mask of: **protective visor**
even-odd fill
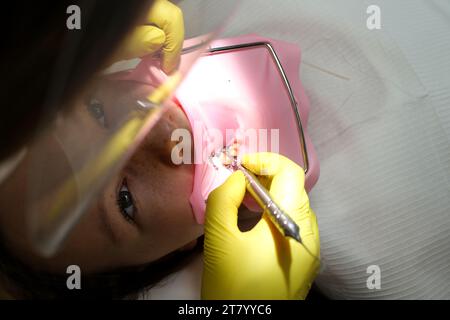
[[[26,220],[30,233],[32,242],[40,254],[47,256],[54,254],[66,238],[68,234],[99,195],[111,177],[115,175],[127,161],[142,139],[147,135],[166,109],[165,101],[170,97],[196,60],[208,46],[209,42],[216,37],[235,8],[236,1],[227,1],[226,9],[214,16],[203,17],[202,13],[207,6],[212,6],[220,0],[193,0],[176,2],[183,13],[186,38],[195,38],[196,41],[189,50],[189,61],[185,61],[174,73],[166,74],[161,70],[161,75],[136,96],[125,95],[107,103],[97,96],[98,87],[93,86],[86,95],[75,100],[70,112],[58,114],[56,121],[27,148],[29,161],[28,190],[26,201]],[[114,64],[104,74],[99,75],[97,83],[112,73],[133,68],[140,62],[140,58]],[[161,52],[158,50],[152,54],[152,59],[161,59]],[[54,79],[57,82],[61,74],[55,74]],[[69,55],[75,52],[65,52]]]

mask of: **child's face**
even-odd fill
[[[203,228],[195,222],[189,199],[192,191],[194,167],[188,164],[176,165],[171,162],[171,150],[177,142],[171,140],[172,131],[177,128],[184,128],[190,130],[189,122],[181,109],[173,104],[150,132],[125,166],[108,184],[100,196],[73,230],[61,251],[52,259],[42,259],[31,253],[31,245],[27,243],[23,217],[19,215],[5,215],[4,212],[25,211],[16,203],[20,203],[19,195],[24,194],[24,181],[26,177],[26,159],[16,172],[0,188],[0,217],[2,232],[9,239],[14,251],[23,259],[37,267],[56,272],[65,272],[67,266],[74,264],[79,265],[84,272],[96,272],[120,267],[144,264],[155,260],[190,243],[203,233]],[[105,106],[116,101],[118,95],[130,94],[134,95],[146,89],[144,85],[127,82],[111,82],[100,86],[95,92],[97,102]]]

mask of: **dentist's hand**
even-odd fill
[[[242,204],[246,189],[245,179],[241,171],[234,172],[225,183],[213,191],[208,197],[205,222],[204,265],[201,294],[203,299],[305,299],[319,268],[319,260],[313,256],[319,256],[320,249],[319,234],[315,213],[310,209],[308,197],[304,188],[304,172],[302,168],[285,157],[272,153],[258,153],[242,157],[242,165],[261,177],[261,181],[269,190],[273,198],[293,219],[299,225],[302,242],[312,254],[308,253],[302,245],[290,238],[283,237],[265,214],[252,230],[242,233],[237,226],[238,207]]]
[[[167,73],[171,73],[178,66],[181,51],[184,39],[184,27],[183,14],[180,8],[167,0],[155,0],[146,17],[146,24],[137,27],[133,31],[125,40],[116,54],[113,59],[114,61],[125,60],[143,56],[154,52],[161,51],[162,57],[162,69]]]

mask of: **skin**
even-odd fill
[[[83,271],[88,273],[104,271],[120,267],[144,264],[156,260],[173,251],[191,247],[203,232],[203,227],[195,222],[189,199],[192,190],[194,166],[189,164],[174,165],[170,157],[172,148],[177,142],[170,139],[172,131],[177,128],[191,129],[187,118],[182,110],[172,102],[168,110],[146,136],[120,172],[112,178],[73,231],[58,254],[49,259],[40,257],[34,251],[27,232],[24,206],[29,168],[33,151],[29,152],[16,170],[0,187],[0,218],[2,235],[7,238],[11,250],[35,269],[61,273],[71,264],[79,265]],[[113,81],[104,83],[94,89],[96,104],[101,103],[106,115],[97,121],[88,110],[91,100],[83,98],[76,103],[75,116],[79,123],[83,123],[84,130],[77,130],[82,139],[89,139],[92,134],[100,135],[105,133],[99,122],[103,124],[116,116],[107,114],[107,108],[126,96],[131,101],[137,98],[144,98],[150,87],[130,82]],[[46,155],[56,154],[59,147],[55,140],[47,135],[38,140],[35,149]],[[126,211],[132,213],[132,218],[119,209],[117,202],[118,194],[125,184],[132,198],[133,208]],[[64,166],[61,161],[51,165]],[[57,170],[53,167],[48,170]]]
[[[118,174],[112,177],[73,230],[59,252],[51,258],[43,258],[35,252],[28,230],[29,218],[26,218],[27,188],[34,183],[30,176],[33,155],[43,155],[44,164],[48,163],[48,167],[39,170],[54,172],[68,170],[68,162],[64,160],[68,153],[75,163],[84,152],[72,147],[63,151],[55,138],[45,133],[29,149],[25,158],[7,180],[0,185],[0,222],[1,234],[6,240],[11,251],[23,261],[38,271],[42,270],[54,273],[65,273],[67,266],[75,264],[79,266],[84,273],[97,273],[122,267],[141,265],[157,260],[167,254],[177,250],[188,250],[194,246],[197,238],[203,234],[203,226],[196,223],[189,201],[193,186],[194,166],[190,164],[175,165],[171,160],[171,150],[179,141],[171,141],[170,137],[175,128],[184,128],[191,131],[190,124],[182,109],[174,103],[169,103],[168,109],[154,127],[143,139]],[[69,122],[57,121],[54,129],[76,134],[81,141],[92,141],[93,136],[99,137],[106,136],[108,131],[105,127],[112,126],[114,119],[120,118],[117,112],[132,104],[138,99],[143,99],[151,89],[149,86],[127,81],[103,81],[86,95],[77,101]],[[242,231],[249,230],[260,219],[260,214],[240,209],[238,225]],[[133,200],[132,218],[119,209],[117,203],[118,195],[125,185]],[[52,187],[45,188],[39,185],[40,196],[36,203],[46,208],[52,201],[48,196]],[[92,105],[101,106],[102,112],[91,112]]]

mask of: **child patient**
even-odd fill
[[[54,257],[47,259],[35,254],[28,240],[25,217],[29,155],[25,156],[20,165],[9,178],[0,185],[0,252],[1,270],[0,278],[17,296],[45,298],[79,294],[83,297],[98,297],[102,296],[120,298],[152,285],[182,266],[201,246],[204,201],[214,182],[205,188],[196,176],[207,171],[201,164],[194,164],[194,143],[190,154],[193,158],[176,165],[172,160],[172,150],[179,142],[172,139],[174,129],[183,129],[193,134],[193,110],[186,112],[185,100],[181,99],[181,103],[169,102],[168,109],[142,142],[119,173],[113,177],[76,226],[62,248]],[[107,120],[107,108],[125,97],[143,100],[151,89],[148,84],[132,81],[105,79],[85,97],[80,97],[76,104],[76,112],[93,123]],[[66,268],[70,265],[78,265],[82,272],[82,290],[66,290]],[[245,214],[240,214],[243,231],[258,220],[261,214],[242,209]],[[45,137],[41,152],[52,154],[58,147],[52,137]],[[280,131],[281,141],[295,138],[285,138],[285,131]],[[309,148],[311,160],[315,157],[313,150]],[[315,183],[316,175],[308,187]],[[179,92],[186,92],[187,86]],[[292,150],[300,155],[299,150]],[[283,143],[280,148],[283,153]]]
[[[189,200],[192,190],[194,167],[190,164],[175,165],[171,160],[171,150],[176,142],[171,140],[171,132],[178,127],[190,130],[189,122],[181,109],[172,103],[123,168],[108,184],[100,196],[82,218],[56,256],[49,259],[42,258],[34,253],[28,240],[24,205],[27,188],[27,173],[29,160],[29,153],[15,171],[0,187],[1,195],[0,201],[1,243],[3,248],[0,259],[3,265],[11,262],[15,275],[5,275],[17,278],[18,286],[25,286],[27,290],[51,292],[52,286],[62,286],[61,291],[69,293],[65,285],[66,268],[70,265],[78,265],[82,271],[82,276],[113,271],[110,278],[101,276],[98,281],[92,281],[93,290],[100,294],[119,295],[133,289],[133,280],[138,279],[139,271],[143,272],[156,279],[163,273],[171,272],[172,265],[166,261],[165,270],[161,267],[155,268],[154,274],[138,266],[146,266],[149,262],[157,261],[169,253],[192,248],[195,244],[197,238],[202,235],[202,226],[196,223]],[[108,116],[102,112],[123,96],[143,97],[150,91],[148,86],[132,82],[104,80],[88,97],[80,99],[76,108],[84,116],[92,118],[93,125],[99,118]],[[51,154],[57,146],[48,136],[42,152]],[[88,294],[88,281],[82,281],[85,285],[79,294]],[[19,262],[25,274],[20,274],[19,268],[12,264]],[[145,278],[140,280],[139,287],[147,284]],[[49,277],[50,274],[61,275],[61,279]],[[126,274],[133,278],[127,279]]]

